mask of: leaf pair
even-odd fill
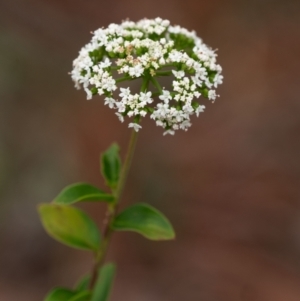
[[[93,250],[98,250],[100,245],[101,237],[99,230],[95,223],[91,220],[87,214],[80,210],[66,205],[76,204],[74,203],[89,201],[103,201],[109,203],[114,203],[115,197],[111,194],[109,194],[87,183],[77,183],[68,186],[54,199],[52,204],[42,204],[39,208],[39,212],[44,226],[49,235],[61,242],[69,246],[82,249]],[[116,186],[118,182],[121,163],[118,153],[119,149],[117,145],[113,144],[102,156],[102,172],[108,185],[112,188]]]
[[[76,248],[95,251],[99,250],[101,239],[101,234],[93,220],[82,210],[68,206],[69,205],[85,201],[103,201],[112,204],[115,200],[114,196],[103,191],[87,183],[77,183],[67,187],[54,199],[52,204],[44,204],[40,205],[39,210],[43,225],[50,236],[67,245]],[[164,215],[150,205],[141,203],[132,206],[126,209],[117,216],[111,225],[112,229],[122,231],[133,231],[138,233],[151,240],[166,240],[173,239],[175,235],[172,227],[170,223]],[[102,174],[104,175],[107,184],[113,191],[118,184],[121,164],[119,156],[119,147],[114,143],[101,157]]]
[[[99,249],[101,241],[101,235],[96,224],[86,213],[79,209],[70,206],[55,204],[41,204],[39,210],[44,227],[50,236],[63,243],[69,246],[81,249],[96,251]],[[140,203],[129,207],[119,214],[112,223],[112,229],[120,231],[131,231],[136,232],[151,240],[167,240],[172,239],[176,236],[173,229],[167,218],[160,212],[151,206],[146,204]]]
[[[104,201],[108,203],[112,203],[115,199],[113,195],[105,192],[89,184],[85,183],[76,183],[68,186],[64,189],[59,194],[53,201],[54,203],[68,205],[84,201]],[[104,177],[108,186],[112,188],[112,189],[116,187],[118,183],[121,166],[121,161],[119,155],[119,148],[117,144],[113,144],[101,155],[101,170]]]

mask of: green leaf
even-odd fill
[[[104,177],[108,186],[112,188],[116,188],[119,178],[120,171],[121,165],[121,161],[119,155],[119,147],[118,145],[114,143],[102,154],[101,159],[101,170]]]
[[[75,289],[77,292],[87,290],[89,286],[90,279],[90,275],[86,275],[82,277],[75,286]]]
[[[96,225],[85,212],[70,206],[54,204],[43,204],[39,206],[39,211],[42,222],[45,229],[48,233],[51,236],[62,243],[75,248],[93,250],[98,250],[100,243],[100,234]]]
[[[108,194],[97,188],[89,184],[83,183],[78,183],[67,186],[65,189],[64,188],[61,192],[54,200],[53,202],[57,204],[64,204],[66,205],[71,204],[82,201],[102,201],[111,202],[115,199],[114,198],[111,194]]]
[[[170,240],[175,238],[175,234],[172,226],[168,220],[163,214],[153,207],[147,204],[142,203],[136,204],[126,209],[117,216],[112,225],[113,230],[127,231],[126,230],[137,232],[147,238],[151,240]]]
[[[90,301],[91,296],[92,296],[91,292],[86,290],[87,291],[81,291],[83,292],[76,293],[76,295],[70,298],[68,301]]]
[[[108,301],[111,289],[113,282],[115,271],[115,265],[111,263],[104,265],[100,270],[98,278],[96,282],[94,291],[92,296],[91,301]]]
[[[53,290],[49,292],[49,293],[44,300],[45,301],[69,301],[69,299],[73,297],[76,293],[68,289],[64,288],[54,288]]]

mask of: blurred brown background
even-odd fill
[[[87,253],[70,249],[49,238],[42,228],[36,210],[36,204],[50,201],[65,185],[78,181],[89,181],[104,188],[104,184],[99,174],[98,155],[115,140],[126,148],[130,131],[120,123],[109,108],[104,106],[101,98],[86,102],[84,92],[75,90],[67,73],[80,48],[90,40],[90,31],[128,17],[135,21],[145,17],[151,18],[159,16],[189,29],[195,29],[208,45],[219,49],[219,61],[224,69],[225,80],[219,91],[221,96],[214,105],[206,101],[207,111],[198,119],[194,118],[192,127],[187,133],[179,132],[173,137],[163,137],[161,129],[155,126],[152,120],[144,120],[128,184],[123,201],[124,206],[139,201],[148,202],[163,211],[173,223],[178,237],[174,242],[153,243],[133,233],[116,233],[108,256],[117,262],[118,270],[112,301],[300,301],[300,295],[300,68],[300,1],[286,0],[195,1],[189,0],[118,1],[0,0],[0,268],[0,301],[40,301],[49,289],[55,285],[72,286],[81,274],[89,271],[92,259]],[[102,203],[84,206],[100,224],[104,211]]]

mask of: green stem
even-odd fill
[[[170,67],[174,67],[174,63],[169,63],[171,64],[166,64],[161,67],[161,68]]]
[[[123,82],[124,81],[128,81],[126,80],[131,81],[139,79],[139,77],[133,78],[126,76],[116,79],[116,83]]]
[[[151,81],[155,87],[156,87],[160,94],[164,93],[162,92],[162,88],[158,82],[154,77],[151,77]]]
[[[92,290],[94,286],[98,276],[98,272],[99,268],[103,265],[109,245],[113,231],[111,225],[114,219],[118,212],[118,208],[120,200],[126,181],[131,164],[136,144],[137,138],[137,133],[133,129],[132,132],[124,163],[121,172],[119,181],[117,187],[113,190],[113,194],[115,197],[115,202],[109,205],[106,213],[106,217],[104,221],[103,236],[103,240],[99,251],[95,255],[95,261],[92,273],[90,284],[90,289]],[[149,82],[149,78],[145,77],[142,84],[141,91],[143,92],[147,91],[147,89]]]
[[[131,80],[131,78],[126,76],[127,77],[124,77],[116,79],[116,83],[128,80]]]
[[[123,167],[121,173],[119,182],[117,187],[114,193],[116,200],[116,202],[114,203],[118,204],[125,185],[128,174],[131,164],[135,148],[136,144],[137,138],[138,133],[136,131],[132,130],[131,137],[129,143],[128,148]]]
[[[159,92],[152,92],[152,96],[155,97],[161,95],[161,93]]]
[[[156,74],[158,76],[167,76],[172,75],[172,71],[157,71]]]
[[[148,77],[147,77],[143,78],[143,80],[142,85],[140,91],[142,92],[146,92],[148,87],[150,78]]]

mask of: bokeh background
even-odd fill
[[[121,124],[110,109],[104,106],[101,98],[86,102],[84,92],[75,90],[68,74],[80,48],[90,40],[90,31],[129,18],[135,21],[145,17],[152,18],[158,16],[197,32],[211,48],[218,48],[219,60],[224,70],[225,81],[219,90],[221,96],[213,105],[205,100],[206,112],[198,119],[194,118],[193,125],[188,132],[178,132],[174,137],[162,135],[162,131],[151,121],[144,119],[131,172],[123,200],[123,207],[138,201],[148,202],[163,211],[173,223],[177,233],[176,241],[153,243],[133,233],[117,233],[110,248],[109,259],[117,262],[118,272],[111,301],[138,301],[300,301],[300,295],[300,6],[298,0],[214,0],[206,1],[184,0],[120,1],[0,0],[0,301],[41,301],[49,289],[55,285],[72,286],[81,274],[89,272],[92,259],[88,253],[71,249],[60,244],[48,237],[41,226],[36,209],[38,203],[51,201],[65,185],[79,181],[87,181],[105,188],[98,166],[99,153],[115,141],[120,142],[123,156],[130,133],[125,124]],[[104,212],[104,204],[90,204],[83,207],[101,224]]]

